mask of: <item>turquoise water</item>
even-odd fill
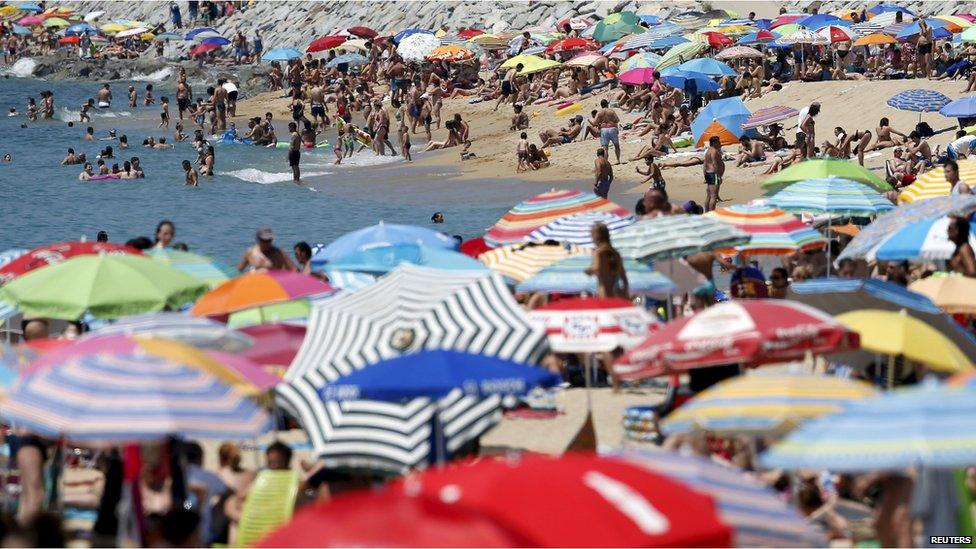
[[[99,90],[101,83],[44,81],[10,78],[0,79],[0,155],[11,153],[13,162],[0,165],[0,251],[14,247],[28,248],[60,240],[91,238],[104,229],[114,243],[140,236],[151,237],[158,221],[169,218],[177,225],[176,241],[185,242],[193,250],[233,264],[252,241],[256,227],[267,224],[275,229],[276,243],[289,251],[295,242],[326,243],[344,233],[380,221],[427,225],[433,212],[443,211],[447,220],[436,229],[468,238],[480,235],[516,202],[545,190],[545,186],[506,179],[467,181],[451,179],[452,168],[416,168],[399,160],[381,159],[368,150],[354,156],[348,166],[333,166],[331,149],[319,149],[302,157],[304,188],[293,184],[284,151],[237,145],[216,145],[216,177],[201,177],[200,188],[184,188],[181,160],[195,162],[196,154],[190,142],[178,143],[175,150],[151,150],[140,146],[147,135],[171,137],[175,120],[175,104],[170,103],[174,118],[169,131],[158,129],[159,105],[129,109],[125,97],[129,82],[111,82],[116,99],[110,111],[96,113],[92,121],[96,138],[106,137],[111,127],[128,136],[130,148],[121,152],[113,141],[83,141],[84,125],[77,122],[80,105]],[[69,146],[93,159],[105,145],[113,145],[117,163],[138,155],[147,178],[139,180],[78,181],[81,165],[59,166]],[[25,118],[27,96],[38,97],[41,90],[54,91],[58,120],[29,122]],[[155,97],[174,97],[173,90],[156,87]],[[280,136],[288,121],[280,118],[275,124]],[[21,117],[4,116],[11,106],[17,108]],[[147,82],[133,82],[141,94]],[[66,127],[68,119],[76,122],[73,128]]]

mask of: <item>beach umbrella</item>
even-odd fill
[[[828,177],[819,179],[799,180],[784,187],[767,192],[765,199],[768,204],[789,212],[797,214],[803,213],[818,214],[872,216],[894,209],[894,204],[874,189],[862,183],[840,178]]]
[[[944,21],[949,24],[948,29],[955,33],[973,26],[973,21],[962,16],[958,15],[935,15],[933,19]]]
[[[93,33],[97,32],[97,28],[92,26],[87,23],[78,23],[70,26],[64,31],[66,35],[78,35],[86,33]]]
[[[705,251],[728,248],[748,243],[750,236],[745,232],[714,219],[701,216],[675,215],[648,219],[642,219],[612,235],[611,240],[614,246],[624,258],[640,260],[656,260],[682,257]]]
[[[368,39],[376,38],[379,35],[376,31],[368,27],[362,26],[357,26],[346,29],[351,34],[357,36],[361,38]]]
[[[883,3],[872,7],[867,10],[868,17],[870,19],[884,13],[894,13],[901,12],[909,16],[914,17],[917,15],[912,11],[899,5]]]
[[[792,24],[799,20],[808,16],[806,13],[786,13],[780,15],[770,23],[770,28],[774,29],[785,25]]]
[[[702,93],[719,90],[719,84],[709,77],[701,73],[683,71],[679,70],[672,70],[667,74],[662,76],[662,81],[666,84],[673,87],[685,90],[694,89],[696,93]]]
[[[552,42],[547,46],[545,51],[547,54],[569,52],[583,50],[596,50],[600,48],[599,44],[589,39],[573,37],[569,37]]]
[[[723,76],[733,76],[737,74],[731,67],[724,63],[711,58],[698,58],[677,65],[676,70],[699,73],[714,77]]]
[[[27,27],[32,26],[38,26],[43,24],[44,20],[42,17],[31,15],[33,16],[28,16],[21,19],[17,22],[19,25]]]
[[[410,36],[417,34],[428,34],[432,36],[435,34],[431,31],[426,29],[414,28],[409,28],[400,31],[392,37],[395,44],[399,44],[402,40]]]
[[[658,70],[662,70],[673,65],[678,65],[688,60],[693,58],[707,48],[707,44],[695,41],[676,45],[669,49],[664,55],[657,66]]]
[[[783,28],[782,31],[784,34],[774,42],[783,45],[805,44],[814,45],[826,45],[830,43],[829,38],[809,29],[801,28],[785,33],[789,29]]]
[[[429,421],[436,405],[440,409],[448,452],[479,436],[500,419],[498,397],[481,400],[453,395],[434,403],[426,399],[395,403],[373,401],[323,402],[317,392],[329,382],[378,361],[422,350],[445,349],[528,363],[539,361],[546,351],[545,335],[530,324],[499,275],[458,271],[444,271],[403,264],[364,290],[316,303],[308,323],[308,336],[285,376],[285,382],[277,388],[278,403],[300,420],[318,456],[334,464],[353,464],[398,472],[423,464],[430,454]]]
[[[471,59],[475,56],[471,50],[455,45],[442,45],[435,48],[428,54],[427,59],[438,61],[442,60],[453,61],[462,61]]]
[[[155,36],[154,40],[164,41],[168,42],[178,40],[183,40],[182,36],[176,33],[172,32],[164,32]]]
[[[651,84],[656,81],[654,74],[656,70],[652,68],[635,68],[622,72],[618,75],[618,79],[621,83],[634,85]]]
[[[346,36],[334,36],[323,36],[316,39],[308,45],[305,51],[308,53],[312,53],[332,49],[338,47],[348,40]]]
[[[734,251],[745,256],[754,255],[787,255],[826,248],[827,240],[819,232],[792,214],[774,207],[742,204],[719,208],[705,214],[722,222],[736,227],[750,234],[752,238],[748,244],[737,246]]]
[[[142,352],[116,351],[73,356],[37,369],[17,382],[4,405],[4,419],[37,434],[54,439],[62,437],[77,443],[115,444],[125,442],[153,441],[173,435],[190,438],[252,439],[270,427],[268,415],[241,391],[229,385],[216,375],[202,368]]]
[[[155,261],[171,266],[187,274],[193,278],[204,282],[213,287],[237,275],[237,271],[228,266],[221,264],[206,256],[167,248],[154,248],[146,251],[147,255]]]
[[[250,308],[289,301],[314,295],[335,292],[333,287],[317,279],[297,272],[274,270],[249,272],[226,281],[201,297],[190,311],[194,316],[219,316]]]
[[[642,342],[661,322],[645,309],[635,306],[630,300],[618,298],[570,298],[537,308],[529,312],[529,319],[547,334],[551,349],[558,353],[591,353],[612,351],[617,348],[629,349]]]
[[[900,92],[887,100],[886,104],[897,109],[921,113],[938,111],[952,101],[949,98],[941,93],[932,90],[920,89],[911,89]]]
[[[17,35],[32,35],[34,31],[24,26],[13,24],[13,33]]]
[[[532,74],[561,66],[559,62],[552,60],[543,58],[536,55],[528,54],[523,53],[514,57],[510,58],[499,67],[505,69],[516,67],[519,63],[523,65],[523,69],[517,74],[522,75]]]
[[[972,369],[974,365],[950,339],[928,324],[901,311],[891,311],[866,309],[841,313],[835,319],[860,335],[861,349],[890,357],[901,356],[907,359],[924,365],[934,371],[956,373]],[[889,372],[889,387],[893,376],[893,367]]]
[[[106,13],[102,10],[97,10],[92,12],[91,12],[84,16],[84,22],[91,22],[95,21]]]
[[[950,314],[959,314],[972,315],[976,313],[976,279],[955,275],[950,276],[932,276],[916,281],[909,285],[909,289],[930,298],[940,309]]]
[[[242,327],[235,331],[253,340],[253,345],[247,349],[240,352],[241,355],[258,364],[268,366],[286,367],[290,365],[303,343],[306,333],[306,326],[284,323],[267,323]]]
[[[873,173],[861,166],[845,160],[824,159],[826,160],[809,160],[797,163],[779,172],[768,179],[762,185],[764,189],[778,188],[795,182],[818,179],[837,178],[864,183],[882,192],[891,190],[890,185]]]
[[[480,29],[470,28],[460,30],[457,34],[457,37],[463,40],[467,40],[474,37],[486,32]]]
[[[742,124],[752,115],[739,97],[728,98],[710,101],[699,113],[691,123],[691,129],[697,147],[707,146],[709,139],[713,136],[718,136],[723,145],[738,143],[740,138],[743,134]]]
[[[714,58],[719,60],[734,59],[742,59],[755,58],[760,59],[764,58],[764,54],[756,49],[744,46],[738,46],[725,49],[718,53]]]
[[[658,50],[665,49],[683,44],[692,43],[689,39],[682,36],[674,35],[670,36],[661,37],[641,47]],[[634,45],[643,44],[644,40],[639,42],[635,42]],[[627,50],[626,46],[623,50]]]
[[[599,223],[605,225],[611,234],[633,223],[635,219],[631,216],[624,217],[607,211],[588,211],[558,218],[526,235],[524,240],[528,242],[534,241],[541,242],[549,240],[585,247],[594,247],[591,230],[594,225]]]
[[[58,43],[62,45],[73,44],[78,44],[80,41],[80,37],[76,35],[72,35],[70,36],[66,36],[59,39]]]
[[[734,44],[734,42],[730,37],[718,32],[700,32],[692,35],[692,39],[706,43],[710,48],[722,48],[730,46]]]
[[[376,277],[364,273],[345,271],[336,271],[325,269],[322,272],[333,287],[349,292],[357,291],[370,285],[376,281]]]
[[[950,215],[967,215],[976,210],[976,196],[958,195],[956,196],[942,196],[911,203],[902,204],[887,214],[881,216],[855,236],[838,258],[842,259],[846,257],[855,258],[865,257],[891,234],[910,224],[939,218]]]
[[[828,25],[818,29],[816,32],[828,39],[831,44],[835,43],[850,42],[856,40],[859,36],[850,27],[837,25]]]
[[[121,38],[126,38],[132,36],[138,36],[145,33],[149,31],[149,29],[145,27],[134,27],[121,31],[116,34],[116,37]],[[218,36],[218,38],[224,38],[219,36]],[[221,45],[227,45],[225,44],[218,44]],[[227,43],[231,43],[228,40]]]
[[[262,61],[286,61],[292,59],[302,57],[302,52],[293,48],[277,47],[279,48],[273,48],[264,53],[261,57]]]
[[[662,434],[702,432],[723,437],[740,435],[776,437],[789,432],[806,421],[841,410],[843,405],[851,401],[875,397],[879,394],[869,383],[837,377],[805,374],[762,374],[754,373],[725,380],[703,391],[669,415],[661,425]]]
[[[688,40],[679,36],[684,30],[675,25],[661,25],[637,34],[632,35],[620,40],[625,40],[621,47],[621,51],[628,51],[647,48],[656,49],[670,46],[656,45],[663,40],[670,38],[678,38],[681,40],[672,44],[689,42]]]
[[[438,247],[431,247],[415,244],[397,244],[389,246],[379,246],[353,252],[328,262],[328,269],[335,271],[348,271],[361,272],[373,275],[383,275],[402,263],[407,263],[445,270],[462,270],[487,271],[485,265],[459,252]]]
[[[478,512],[493,519],[523,540],[523,545],[540,547],[579,546],[608,546],[647,547],[704,546],[729,547],[733,531],[719,520],[712,498],[681,483],[642,467],[614,458],[570,453],[560,457],[538,456],[523,456],[517,459],[485,460],[457,467],[428,471],[411,479],[412,483],[404,483],[404,490],[417,492],[419,497],[442,499],[444,493],[450,493],[455,507]],[[629,503],[625,507],[619,498],[625,495]],[[560,516],[560,521],[545,520],[549,516]]]
[[[368,64],[368,58],[360,54],[354,53],[345,53],[347,54],[338,55],[327,63],[327,67],[335,67],[341,64],[347,65],[350,67],[359,67]]]
[[[896,39],[888,35],[881,33],[871,33],[873,34],[868,34],[856,39],[853,43],[854,46],[880,45],[897,43]]]
[[[468,42],[487,48],[497,49],[508,48],[508,41],[504,38],[494,34],[486,33],[468,39]]]
[[[356,50],[362,52],[368,51],[366,44],[366,40],[362,39],[351,39],[344,42],[335,48],[336,49],[349,51],[350,50]]]
[[[137,336],[178,341],[203,349],[219,350],[229,352],[239,352],[251,347],[253,342],[248,336],[232,329],[222,323],[206,318],[198,317],[176,312],[157,312],[147,314],[127,316],[111,323],[106,324],[84,335],[82,339],[115,335]]]
[[[221,36],[209,36],[200,40],[200,46],[213,46],[220,47],[228,45],[232,42],[228,39]]]
[[[324,268],[328,262],[353,253],[376,247],[400,244],[419,244],[424,246],[451,249],[456,248],[456,240],[444,234],[424,227],[409,225],[390,224],[382,222],[344,234],[320,250],[313,253],[311,261],[313,267],[316,271]]]
[[[740,471],[698,456],[649,446],[642,446],[640,450],[628,450],[604,454],[619,458],[686,484],[698,492],[710,495],[715,499],[721,519],[735,530],[734,539],[736,547],[820,547],[828,545],[822,533],[802,516],[777,493],[751,476]]]
[[[900,192],[898,198],[899,204],[910,203],[950,195],[951,187],[945,177],[944,167],[940,166],[918,175],[915,181]],[[968,185],[976,185],[976,160],[965,159],[957,161],[960,180]]]
[[[886,26],[879,23],[869,22],[863,22],[852,25],[850,28],[861,37],[864,37],[875,34],[881,34],[889,38],[894,42],[878,42],[881,43],[898,43],[891,35],[884,34]]]
[[[850,23],[845,21],[834,15],[828,14],[814,14],[793,21],[794,24],[797,24],[812,30],[817,30],[831,25],[836,26]]]
[[[608,15],[594,26],[592,37],[596,40],[602,43],[614,41],[631,34],[644,32],[645,28],[639,25],[640,20],[633,12],[623,11]]]
[[[791,107],[785,106],[774,106],[758,110],[750,115],[742,125],[743,130],[765,126],[796,116],[799,111]]]
[[[567,24],[569,25],[572,30],[582,30],[592,25],[591,22],[587,19],[580,17],[573,17],[571,18],[565,18],[558,21],[556,25],[557,29],[564,29]]]
[[[191,56],[196,56],[204,54],[214,50],[220,49],[221,46],[216,44],[210,43],[212,44],[200,44],[195,46],[188,51]]]
[[[769,43],[778,38],[778,35],[767,30],[762,30],[750,33],[743,36],[735,43],[738,45],[749,45]]]
[[[527,242],[497,248],[484,253],[478,256],[478,260],[485,264],[493,271],[507,277],[516,282],[522,282],[535,274],[542,269],[558,261],[571,256],[584,254],[589,255],[589,250],[572,245],[548,244],[532,242]]]
[[[44,11],[42,7],[35,3],[26,2],[24,3],[19,3],[16,5],[16,9],[23,11],[37,13]]]
[[[917,221],[891,232],[884,238],[864,256],[870,260],[897,261],[907,260],[918,261],[942,261],[950,259],[954,255],[956,244],[948,239],[947,230],[953,218],[946,216]],[[969,241],[971,245],[976,245],[976,234],[970,233]]]
[[[226,321],[228,326],[236,329],[249,326],[267,323],[288,322],[300,324],[304,324],[311,311],[311,302],[320,299],[327,299],[333,296],[333,293],[324,293],[298,299],[253,307],[230,313]]]
[[[939,111],[940,114],[946,117],[963,118],[967,118],[976,116],[976,96],[968,96],[950,102],[944,106]]]
[[[416,33],[405,37],[398,42],[397,51],[404,60],[411,61],[422,61],[428,57],[440,44],[440,40],[432,34],[426,33]]]
[[[492,247],[520,243],[530,233],[562,217],[585,212],[608,212],[623,217],[630,217],[630,211],[590,192],[571,190],[553,190],[522,201],[510,210],[485,233],[485,242]]]
[[[75,321],[88,312],[97,318],[111,318],[166,309],[177,309],[201,295],[208,286],[173,268],[135,254],[105,254],[101,255],[82,255],[23,275],[0,288],[0,297],[27,314]]]
[[[533,293],[537,292],[567,294],[577,294],[586,293],[594,295],[598,293],[596,276],[585,272],[592,266],[592,258],[588,255],[574,255],[558,261],[542,269],[516,287],[518,293]],[[629,292],[633,295],[644,295],[665,296],[676,291],[680,288],[666,276],[647,265],[631,259],[625,259],[622,264],[627,274]]]
[[[581,52],[569,60],[563,63],[566,66],[585,67],[589,67],[602,60],[607,59],[602,55],[595,52]]]
[[[185,36],[185,40],[190,41],[194,40],[197,36],[202,34],[207,33],[219,34],[217,30],[211,27],[198,27],[189,31]],[[118,25],[122,27],[125,27],[125,25]]]
[[[765,468],[828,470],[842,473],[868,471],[900,471],[907,468],[922,467],[937,469],[950,469],[968,466],[976,460],[976,435],[973,431],[972,415],[976,410],[973,390],[963,387],[944,387],[930,379],[918,386],[894,390],[875,398],[847,404],[843,410],[806,423],[761,455],[758,462]]]
[[[943,20],[931,18],[927,18],[925,21],[931,29],[933,34],[933,39],[941,39],[951,37],[952,33],[948,28],[949,23]],[[921,30],[919,20],[909,24],[903,27],[895,34],[895,38],[901,41],[906,41],[920,34]]]
[[[30,250],[18,248],[12,248],[0,252],[0,269],[6,266],[15,260],[21,257],[25,254],[29,252]]]
[[[858,337],[832,317],[815,308],[795,302],[772,299],[750,299],[723,302],[692,315],[672,320],[650,335],[646,340],[617,360],[613,368],[616,375],[625,380],[637,380],[669,373],[678,373],[695,368],[739,363],[752,366],[800,359],[809,353],[818,354],[858,349]]]
[[[653,68],[660,60],[662,56],[648,52],[634,55],[621,62],[618,68],[618,72],[625,72],[632,69],[639,68]]]
[[[976,42],[976,31],[971,27],[963,31],[959,36],[960,40],[965,43],[969,43]]]

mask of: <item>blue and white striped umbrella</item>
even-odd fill
[[[584,293],[597,294],[597,281],[595,276],[588,275],[585,271],[591,266],[592,260],[589,255],[579,255],[564,259],[544,268],[517,286],[516,292],[532,293],[537,292],[575,294]],[[630,294],[639,295],[653,295],[662,296],[676,292],[678,286],[666,276],[647,265],[634,260],[624,259],[624,268],[627,274]]]
[[[178,312],[158,312],[124,317],[115,322],[107,324],[85,335],[83,339],[117,334],[138,335],[154,338],[176,340],[199,348],[219,350],[227,352],[238,352],[251,347],[253,342],[249,336],[229,328],[226,324],[209,319]]]
[[[366,65],[368,62],[368,58],[358,53],[347,53],[338,56],[331,60],[327,64],[328,67],[335,67],[341,64],[345,64],[351,67],[356,67]]]
[[[951,102],[950,98],[939,92],[933,90],[921,89],[910,89],[899,93],[887,100],[887,105],[900,110],[904,110],[914,112],[933,112],[938,111],[947,104]]]
[[[951,221],[951,217],[942,217],[912,223],[891,234],[865,256],[868,261],[880,260],[887,261],[898,261],[902,260],[917,261],[933,261],[946,260],[952,257],[956,247],[954,243],[948,239],[947,229]],[[976,234],[970,233],[969,240],[970,245],[976,249]]]
[[[599,223],[606,225],[611,234],[634,223],[635,219],[631,216],[624,217],[608,212],[585,212],[559,218],[535,230],[523,239],[528,242],[552,240],[574,244],[586,247],[594,247],[591,231],[593,225]]]
[[[626,41],[620,51],[627,51],[644,48],[653,48],[653,49],[670,46],[651,46],[661,40],[666,38],[673,37],[679,38],[683,30],[676,25],[668,23],[660,25],[640,34],[634,36]],[[682,42],[688,40],[683,38]]]
[[[725,467],[694,455],[687,455],[658,448],[650,448],[620,452],[611,455],[685,483],[694,489],[709,495],[715,499],[717,510],[722,519],[735,530],[734,540],[737,547],[822,547],[828,545],[822,534],[769,488],[733,467]]]
[[[324,273],[333,287],[340,288],[346,293],[353,292],[366,288],[376,281],[376,277],[365,273],[348,271],[330,270],[325,270]]]
[[[768,204],[793,213],[824,213],[842,215],[862,215],[871,216],[894,209],[894,205],[875,190],[864,184],[846,179],[834,178],[799,181],[767,195],[766,200]]]

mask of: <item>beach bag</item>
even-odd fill
[[[919,134],[923,138],[928,138],[936,135],[930,125],[926,122],[922,121],[917,124],[915,129]]]

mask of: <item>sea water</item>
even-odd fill
[[[147,136],[171,138],[177,119],[174,90],[155,85],[156,106],[142,107],[146,82],[110,82],[115,98],[111,109],[94,111],[91,123],[78,123],[79,108],[88,98],[95,97],[101,83],[50,81],[0,76],[0,155],[11,153],[13,162],[0,164],[0,251],[13,247],[28,248],[62,240],[92,239],[103,229],[115,243],[139,236],[152,237],[156,224],[165,218],[176,223],[176,241],[186,243],[192,251],[210,255],[233,265],[253,241],[255,228],[266,225],[274,229],[277,244],[290,252],[295,242],[327,243],[346,232],[382,221],[426,226],[468,238],[480,235],[514,204],[549,187],[511,179],[455,180],[450,167],[417,168],[396,157],[379,157],[367,149],[335,167],[332,147],[302,152],[303,186],[293,184],[285,150],[216,143],[216,177],[201,176],[199,188],[185,188],[181,160],[196,161],[196,153],[189,141],[177,144],[174,150],[151,150],[140,145]],[[68,147],[86,155],[93,164],[100,151],[111,144],[116,158],[105,161],[110,166],[138,155],[147,178],[132,180],[78,181],[82,165],[60,166]],[[28,95],[40,102],[41,90],[53,90],[57,109],[56,120],[27,121],[25,114]],[[94,126],[96,138],[105,138],[112,128],[128,137],[130,148],[119,151],[117,141],[83,141],[83,135],[87,126]],[[159,99],[164,95],[170,97],[171,129],[159,129]],[[139,107],[128,108],[127,89],[130,84],[139,90]],[[287,135],[287,118],[276,118],[274,124],[279,136]],[[429,219],[436,210],[445,213],[445,224],[432,226]],[[10,107],[16,107],[21,116],[6,117]],[[184,133],[192,136],[194,127],[188,119]],[[15,73],[29,72],[22,62]],[[420,139],[414,139],[414,150],[421,149]],[[146,78],[155,81],[159,73]]]

